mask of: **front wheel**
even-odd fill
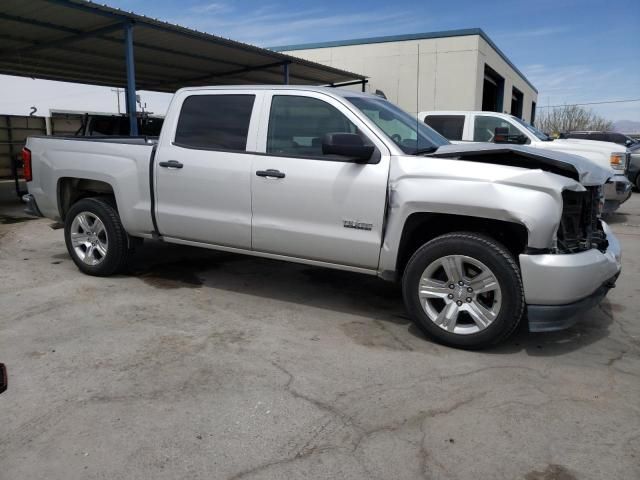
[[[513,257],[505,247],[491,238],[480,234],[461,232],[440,236],[420,247],[409,260],[403,277],[402,286],[405,305],[414,321],[427,335],[444,344],[460,348],[477,349],[495,344],[507,338],[516,328],[522,317],[524,308],[524,293],[519,269]]]
[[[77,267],[86,274],[97,276],[107,276],[119,272],[125,265],[128,257],[129,247],[129,241],[128,236],[122,225],[117,211],[113,203],[108,198],[93,197],[79,200],[69,210],[65,218],[64,232],[67,249]]]

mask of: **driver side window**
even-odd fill
[[[360,133],[355,125],[333,106],[317,98],[288,95],[275,95],[272,100],[270,112],[266,151],[271,154],[300,157],[323,157],[322,142],[326,133]],[[365,144],[369,142],[365,138]]]
[[[474,122],[474,132],[473,141],[480,142],[492,142],[494,138],[495,128],[508,128],[509,131],[508,136],[516,136],[522,133],[509,122],[498,117],[482,115],[476,115]]]

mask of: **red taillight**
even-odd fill
[[[31,155],[31,151],[25,147],[22,149],[23,171],[24,177],[26,182],[32,181],[32,168]]]

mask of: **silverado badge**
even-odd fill
[[[354,221],[355,220],[343,220],[343,226],[346,228],[350,228],[362,230],[368,230],[368,231],[372,230],[372,224],[370,223]]]

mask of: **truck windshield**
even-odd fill
[[[439,147],[450,143],[447,139],[425,124],[391,103],[381,98],[355,97],[346,97],[346,99],[365,115],[378,127],[406,154],[415,155],[434,151]]]
[[[535,127],[517,117],[513,116],[514,121],[515,120],[523,126],[530,132],[540,140],[543,141],[552,141],[552,138],[547,135]]]

